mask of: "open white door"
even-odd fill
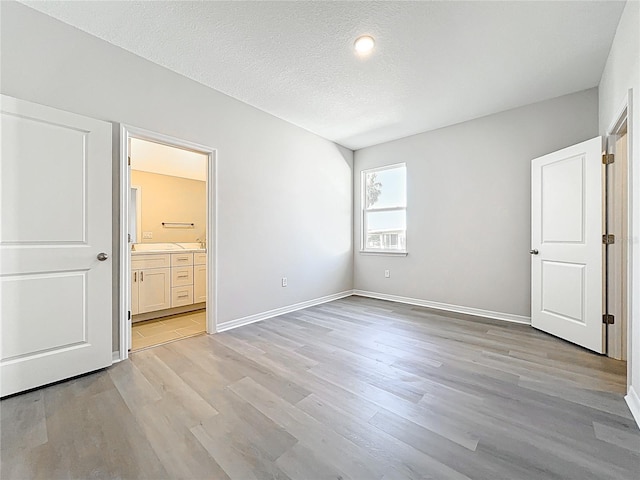
[[[8,395],[105,367],[112,363],[112,259],[112,189],[111,124],[2,95],[0,99],[1,121],[0,205],[1,209],[0,236],[0,325],[1,331],[0,396]]]
[[[602,315],[603,279],[603,254],[602,139],[599,137],[532,160],[532,326],[599,353],[604,352]]]

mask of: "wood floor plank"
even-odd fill
[[[216,335],[194,337],[132,354],[130,360],[98,372],[0,401],[0,477],[4,480],[65,478],[74,479],[101,478],[144,479],[185,478],[311,480],[322,479],[387,480],[450,479],[497,480],[638,480],[640,469],[640,432],[624,401],[626,363],[600,356],[527,326],[355,296],[287,314]]]
[[[377,479],[382,477],[383,473],[379,467],[379,462],[365,451],[299,409],[279,398],[252,380],[248,377],[229,386],[232,391],[259,410],[265,415],[291,433],[298,441],[322,456],[330,458],[332,463],[351,478],[362,478]]]
[[[640,452],[640,437],[629,428],[618,428],[597,422],[593,422],[594,432],[597,439],[616,445],[629,451],[637,453]]]
[[[277,459],[276,465],[283,471],[293,480],[359,480],[360,477],[352,477],[339,469],[337,465],[329,461],[325,462],[319,459],[314,450],[302,444],[298,443]]]
[[[35,390],[20,396],[16,396],[3,401],[1,405],[0,412],[2,429],[0,431],[0,449],[3,455],[9,455],[9,449],[13,450],[33,448],[48,442],[44,404],[44,390]]]
[[[441,462],[433,456],[434,451],[430,448],[421,451],[378,428],[374,421],[365,422],[358,419],[341,410],[339,405],[331,405],[312,394],[298,403],[296,406],[326,425],[330,425],[338,433],[364,449],[377,458],[383,459],[391,468],[393,472],[386,472],[385,476],[395,477],[399,475],[405,478],[417,479],[424,478],[425,473],[429,472],[434,478],[461,479],[472,478],[460,472],[456,465],[448,465]],[[444,449],[450,448],[460,453],[463,448],[458,445],[430,432],[424,432],[420,439],[420,445],[428,444],[426,438],[434,440],[428,445],[440,445]]]

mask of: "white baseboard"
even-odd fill
[[[454,312],[482,317],[529,325],[531,322],[531,317],[486,310],[443,303],[393,295],[367,291],[359,290],[353,290],[353,295],[373,298],[414,305],[441,310]]]
[[[353,294],[352,290],[350,290],[310,300],[283,307],[252,315],[233,320],[218,324],[216,330],[218,333],[260,321],[280,315],[292,312],[320,304],[325,303],[350,296]]]
[[[640,398],[635,390],[633,386],[629,386],[628,392],[626,396],[625,395],[625,400],[635,420],[640,428]]]

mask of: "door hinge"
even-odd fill
[[[602,157],[602,161],[603,165],[608,165],[614,163],[614,154],[603,154]]]
[[[131,163],[131,158],[132,157],[128,156],[128,164],[130,167]],[[603,163],[604,161],[604,154],[603,156]]]
[[[128,243],[131,243],[131,234],[128,234]]]
[[[606,245],[610,245],[615,243],[615,235],[613,234],[604,234],[602,237],[602,243]]]
[[[131,320],[131,311],[128,311],[128,320]]]
[[[615,322],[615,320],[614,315],[610,314],[603,314],[602,318],[603,320],[603,324],[608,324],[606,325],[614,324]]]

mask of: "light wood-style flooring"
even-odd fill
[[[132,354],[130,360],[93,374],[3,400],[0,404],[2,433],[0,477],[4,480],[33,478],[262,479],[527,479],[640,479],[640,433],[624,402],[626,364],[591,353],[528,327],[358,297],[349,297],[219,334],[193,337]]]
[[[206,331],[206,310],[200,310],[198,311],[175,315],[155,320],[133,323],[132,328],[132,346],[131,351],[135,351],[157,345],[200,334]]]

